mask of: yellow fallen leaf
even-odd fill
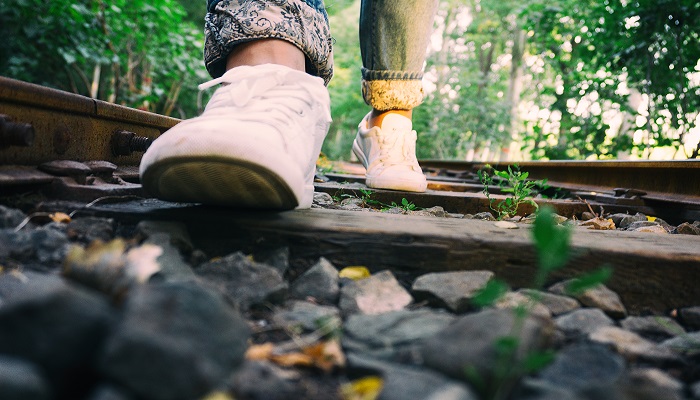
[[[362,266],[350,266],[342,269],[339,273],[339,278],[348,278],[354,280],[359,280],[367,278],[371,275],[369,271],[366,267]]]
[[[381,392],[383,385],[383,378],[376,376],[368,376],[348,383],[341,386],[341,396],[343,400],[376,400]]]
[[[612,219],[605,219],[598,217],[585,221],[579,225],[583,226],[588,226],[588,229],[599,230],[613,230],[616,228],[614,223]]]
[[[303,353],[311,357],[313,361],[313,365],[326,372],[331,372],[336,367],[345,367],[345,356],[339,342],[336,340],[329,340],[331,341],[321,342],[303,349]]]
[[[263,360],[268,360],[272,354],[274,347],[274,343],[266,343],[258,345],[251,345],[248,349],[245,354],[245,358],[248,360],[260,361]]]
[[[49,214],[49,218],[53,221],[59,223],[67,223],[71,222],[71,217],[68,215],[64,213],[60,212],[55,212],[57,213],[53,213]]]
[[[655,222],[657,218],[657,217],[648,216],[646,217],[648,221],[653,222]]]
[[[294,352],[276,355],[270,355],[269,361],[281,366],[285,367],[300,366],[306,367],[310,367],[314,366],[314,358],[304,353]]]

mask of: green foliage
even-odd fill
[[[183,117],[196,115],[196,84],[207,77],[202,67],[201,54],[204,39],[201,29],[186,21],[187,15],[179,3],[173,0],[118,0],[107,2],[102,0],[56,1],[21,0],[13,1],[0,0],[0,34],[4,39],[0,44],[0,74],[10,77],[151,111]]]
[[[504,295],[508,292],[508,285],[501,281],[496,279],[491,279],[484,288],[480,290],[477,294],[471,301],[475,306],[480,307],[485,307],[491,305],[495,303]]]
[[[571,281],[566,287],[566,293],[573,295],[577,295],[582,293],[589,289],[597,287],[611,278],[613,270],[609,267],[603,267],[592,272],[579,277]]]
[[[406,198],[402,198],[401,203],[400,205],[394,202],[391,203],[390,207],[393,208],[399,208],[403,210],[404,212],[409,211],[413,211],[417,209],[416,205],[412,202],[408,201]]]
[[[521,204],[531,204],[537,210],[538,206],[531,197],[535,193],[536,188],[547,189],[546,180],[536,180],[538,181],[527,180],[529,173],[520,171],[519,167],[516,164],[514,167],[508,166],[507,171],[492,170],[492,176],[486,171],[491,167],[487,165],[486,170],[478,170],[478,176],[484,187],[482,191],[489,201],[490,208],[498,214],[498,220],[516,215],[518,209]],[[506,193],[508,197],[499,201],[490,197],[489,185],[497,184],[502,193]]]

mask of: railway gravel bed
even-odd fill
[[[474,268],[464,271],[433,271],[417,268],[386,268],[386,262],[366,263],[372,275],[363,275],[363,268],[344,269],[353,265],[315,256],[304,247],[284,246],[269,238],[264,246],[251,247],[233,239],[210,247],[196,240],[192,222],[155,211],[165,207],[160,203],[144,213],[118,213],[106,206],[76,213],[72,218],[56,212],[62,207],[55,203],[18,230],[28,214],[14,208],[0,208],[0,399],[372,399],[700,399],[700,298],[687,291],[680,307],[651,309],[624,301],[636,298],[600,285],[574,296],[566,294],[567,281],[555,280],[540,292],[516,284],[496,303],[479,307],[473,299],[503,268]],[[308,213],[254,214],[244,221],[289,220],[317,215],[342,221],[347,216],[368,214],[336,210],[312,210]],[[522,222],[517,230],[493,227],[494,221],[462,221],[487,235],[498,236],[501,229],[512,242],[529,229]],[[380,223],[419,225],[444,221],[417,215],[386,215],[370,213]],[[694,235],[665,235],[681,239],[681,248],[700,243]],[[680,265],[697,270],[696,256],[690,250]],[[618,232],[631,241],[660,234]],[[250,234],[231,223],[229,236]],[[644,285],[645,276],[639,276],[634,286]],[[208,214],[224,213],[216,209],[205,209]]]

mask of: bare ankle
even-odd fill
[[[382,111],[374,109],[370,112],[369,121],[369,127],[381,126],[383,120],[387,115],[392,114],[400,115],[412,120],[412,110],[388,110]]]
[[[234,47],[227,57],[227,70],[241,66],[250,66],[266,64],[277,64],[282,65],[305,72],[306,59],[304,54],[298,47],[291,43],[280,39],[259,39],[253,41],[239,44]]]

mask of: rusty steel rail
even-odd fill
[[[59,159],[78,161],[102,160],[122,165],[138,165],[140,158],[139,151],[144,151],[150,142],[166,130],[178,123],[178,119],[126,107],[70,93],[7,78],[0,76],[0,165],[37,165]]]

